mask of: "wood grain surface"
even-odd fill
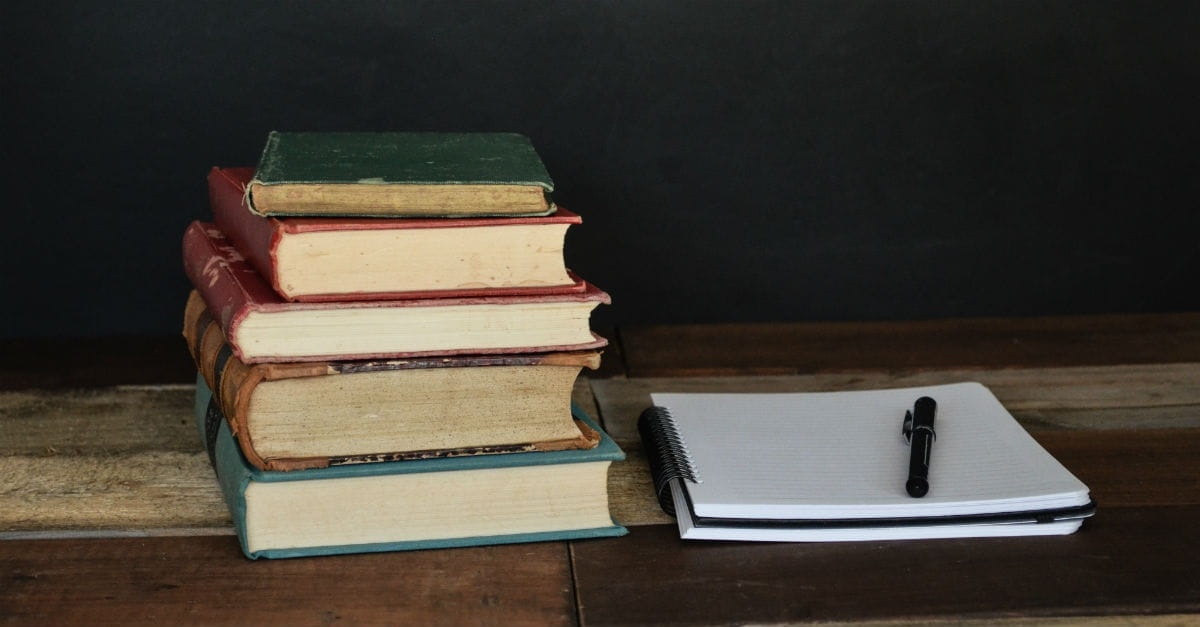
[[[946,369],[969,367],[993,368],[1200,362],[1200,313],[1164,314],[955,319],[920,321],[628,326],[620,329],[628,376],[684,376],[811,373],[824,371]]]
[[[566,543],[551,543],[281,560],[246,560],[231,537],[173,537],[40,540],[11,540],[0,542],[0,625],[81,625],[125,627],[132,625],[257,625],[261,626],[332,625],[572,625],[576,619]]]
[[[1077,534],[1057,537],[837,543],[684,542],[673,527],[658,525],[632,528],[627,538],[574,544],[572,548],[582,621],[587,625],[670,624],[679,625],[775,624],[811,621],[900,620],[921,622],[938,618],[999,618],[1023,616],[1081,616],[1200,612],[1200,545],[1200,506],[1104,509]]]

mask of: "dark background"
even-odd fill
[[[1188,310],[1200,309],[1199,184],[1200,18],[1193,2],[627,2],[76,3],[7,1],[3,10],[3,147],[6,159],[2,238],[3,337],[175,334],[188,287],[180,266],[179,241],[189,220],[209,217],[204,178],[211,165],[254,165],[269,130],[510,130],[530,135],[557,184],[557,200],[586,218],[568,238],[568,264],[615,297],[595,318],[599,323],[883,319]]]

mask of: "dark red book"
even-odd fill
[[[272,289],[214,224],[193,221],[185,233],[182,250],[185,271],[205,303],[209,314],[218,322],[234,354],[245,363],[402,357],[460,354],[500,354],[592,349],[607,345],[607,341],[591,332],[588,325],[590,313],[597,305],[610,303],[609,295],[585,282],[579,293],[329,302],[288,302]]]
[[[472,218],[272,218],[253,214],[247,205],[246,188],[254,173],[254,168],[213,168],[208,175],[209,195],[215,223],[253,267],[287,300],[303,301],[382,300],[409,298],[583,293],[583,282],[568,272],[563,259],[564,234],[571,225],[582,222],[578,215],[563,209],[542,217]]]

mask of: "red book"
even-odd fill
[[[256,171],[252,168],[213,168],[208,176],[209,194],[215,223],[253,267],[287,300],[316,302],[327,301],[535,294],[583,293],[584,283],[567,271],[563,257],[564,235],[569,227],[582,221],[578,215],[563,209],[543,217],[472,218],[269,218],[251,213],[246,201],[246,187]]]
[[[589,314],[597,305],[610,303],[609,295],[585,282],[579,293],[332,302],[287,302],[270,287],[213,223],[193,222],[184,234],[183,253],[185,271],[205,303],[209,314],[219,323],[234,354],[245,363],[429,356],[434,355],[523,353],[591,349],[607,345],[607,341],[589,331]]]

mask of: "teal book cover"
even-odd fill
[[[235,526],[243,552],[250,558],[283,558],[369,552],[412,550],[619,536],[628,531],[607,518],[607,524],[588,527],[522,532],[359,543],[256,548],[248,533],[246,492],[253,485],[329,480],[347,480],[346,486],[366,478],[424,474],[436,480],[435,473],[497,469],[521,469],[624,460],[624,454],[611,438],[579,407],[572,405],[573,415],[601,433],[601,442],[595,449],[510,454],[361,464],[288,472],[263,471],[250,466],[242,456],[225,420],[214,403],[210,403],[211,392],[202,378],[198,378],[195,405],[196,420]],[[346,516],[337,524],[354,525],[361,516]],[[466,511],[461,516],[469,517],[478,513]]]

